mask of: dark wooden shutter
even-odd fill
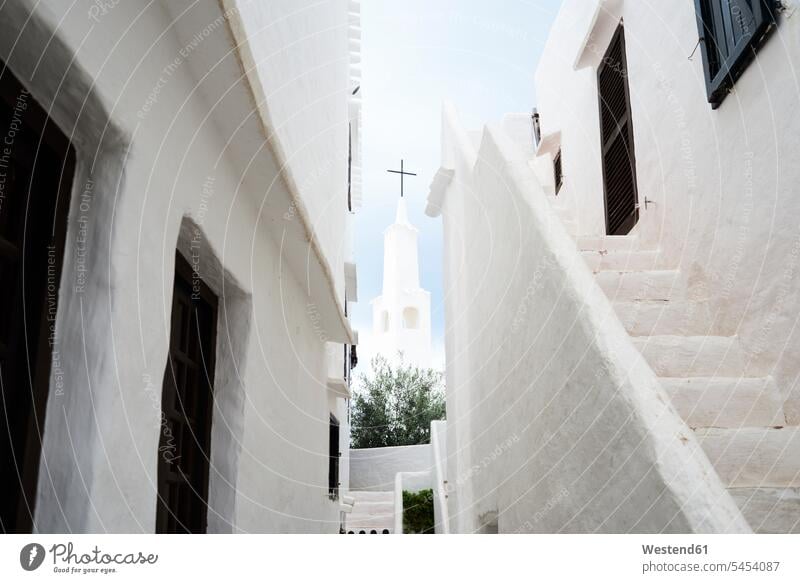
[[[52,353],[58,349],[60,339],[54,334],[75,159],[75,152],[68,139],[47,116],[46,112],[22,86],[4,63],[0,62],[0,234],[0,533],[30,532],[32,528],[45,415],[50,386]],[[59,391],[60,381],[55,381],[55,390]]]
[[[758,49],[765,41],[777,23],[776,4],[775,0],[695,0],[698,26],[702,41],[702,50],[708,97],[709,101],[715,109],[719,106],[735,82],[753,59]]]
[[[625,51],[624,29],[621,24],[616,31],[598,71],[602,149],[602,159],[605,203],[606,231],[607,235],[625,235],[633,228],[638,220],[638,203],[632,123]]]
[[[562,165],[561,150],[559,150],[555,156],[553,160],[554,179],[555,189],[555,194],[558,194],[563,184],[563,176]]]
[[[159,444],[158,475],[158,504],[156,530],[160,533],[205,533],[207,524],[207,508],[213,392],[216,345],[217,297],[196,275],[187,261],[178,253],[176,258],[169,354],[163,383],[161,432]]]
[[[339,433],[340,433],[338,420],[331,413],[329,425],[329,473],[328,480],[329,496],[333,499],[338,499],[339,483],[339,466],[340,454]]]
[[[352,121],[348,126],[348,145],[347,180],[347,208],[349,212],[352,212]]]

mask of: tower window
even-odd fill
[[[417,329],[419,326],[419,313],[417,309],[412,307],[408,307],[403,310],[403,318],[404,328],[409,329]]]
[[[382,330],[386,333],[389,329],[389,315],[388,311],[383,310],[381,319],[382,323]]]

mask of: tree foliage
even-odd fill
[[[434,503],[432,489],[426,489],[418,492],[412,492],[404,490],[402,494],[403,500],[403,534],[435,534],[435,528]]]
[[[403,365],[393,366],[385,358],[378,356],[371,361],[372,375],[361,374],[359,385],[354,392],[351,420],[352,448],[366,448],[422,444],[430,441],[430,421],[445,419],[445,399],[442,387],[442,374],[436,371]]]

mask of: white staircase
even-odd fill
[[[366,491],[350,491],[349,495],[354,499],[353,510],[347,517],[345,531],[349,534],[389,534],[394,532],[394,491],[386,491],[372,492]]]
[[[677,411],[696,434],[703,449],[754,531],[774,533],[800,533],[800,427],[787,427],[778,388],[772,378],[752,364],[736,337],[711,335],[713,317],[707,299],[690,299],[678,271],[660,269],[658,250],[640,249],[636,235],[624,237],[577,237],[578,248],[610,300],[633,341],[655,372]]]

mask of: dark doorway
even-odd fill
[[[329,475],[328,479],[329,497],[334,500],[338,499],[339,487],[339,465],[340,457],[339,442],[340,426],[338,420],[334,415],[330,414],[329,429]]]
[[[0,61],[0,398],[0,531],[24,533],[32,530],[36,491],[53,352],[58,350],[58,341],[54,332],[76,153],[69,141],[4,64]]]
[[[159,444],[158,475],[158,503],[156,529],[157,533],[205,533],[207,525],[207,508],[210,456],[210,438],[213,407],[213,387],[216,345],[217,297],[199,277],[184,257],[177,252],[172,307],[169,355],[163,382],[161,431]]]
[[[604,58],[598,70],[598,82],[600,110],[606,229],[607,235],[627,235],[637,223],[639,216],[636,171],[627,66],[625,51],[624,27],[620,24],[614,35]]]

